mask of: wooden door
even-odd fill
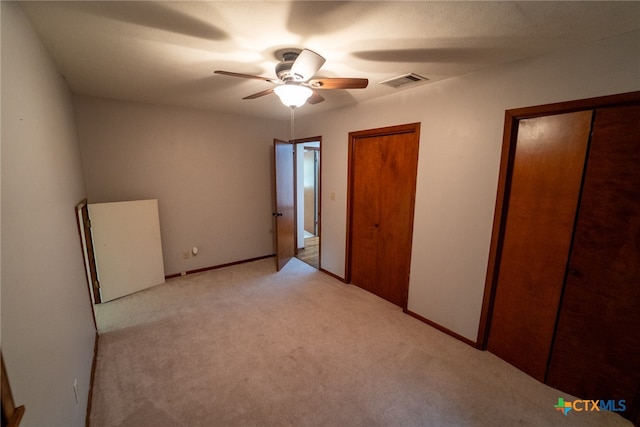
[[[406,309],[407,302],[410,264],[419,140],[419,124],[407,125],[350,133],[349,237],[348,274],[350,282]]]
[[[563,286],[566,264],[568,259],[591,125],[592,111],[578,112],[520,120],[517,132],[517,140],[510,177],[506,216],[488,345],[490,351],[539,380],[544,381]]]
[[[274,139],[274,158],[275,180],[275,211],[272,215],[275,217],[276,237],[276,249],[277,269],[278,271],[284,267],[295,254],[294,179],[294,155],[293,144],[280,140]]]
[[[596,111],[587,167],[565,287],[549,369],[547,384],[584,399],[626,400],[624,416],[637,422],[640,408],[640,106],[624,107],[600,109]]]
[[[165,282],[157,199],[135,201],[89,204],[88,208],[91,224],[91,232],[95,254],[95,258],[102,302],[106,302]]]

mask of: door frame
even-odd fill
[[[295,208],[294,213],[294,231],[295,255],[298,255],[298,222],[299,220],[297,212],[298,203],[297,190],[298,183],[297,176],[298,167],[297,156],[298,145],[310,142],[318,142],[319,146],[318,150],[319,158],[318,178],[316,192],[317,190],[317,226],[318,248],[318,269],[321,270],[321,245],[322,239],[321,235],[322,185],[322,172],[323,168],[322,153],[322,136],[316,136],[314,137],[307,137],[293,140],[294,150],[294,157],[296,160],[294,163],[294,204]]]
[[[508,110],[505,111],[503,140],[493,225],[481,313],[476,344],[477,348],[483,350],[487,349],[499,270],[508,208],[509,194],[514,162],[519,121],[525,119],[601,108],[627,105],[640,101],[640,91],[558,103],[547,104]]]
[[[411,133],[418,133],[418,139],[421,123],[417,122],[405,124],[352,132],[349,133],[348,159],[347,184],[347,214],[345,255],[345,283],[351,283],[352,279],[352,247],[353,231],[354,175],[354,165],[355,161],[354,154],[356,140],[369,137],[378,137]],[[417,180],[417,169],[412,197],[411,226],[411,239],[408,245],[412,245],[414,219],[415,211],[415,200]],[[402,307],[406,313],[408,309],[408,287],[410,278],[407,278],[407,288]],[[409,257],[411,257],[412,248],[410,246]]]

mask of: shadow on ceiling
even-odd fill
[[[73,8],[93,15],[169,32],[209,40],[222,40],[230,38],[227,33],[205,21],[175,9],[162,2],[132,1],[134,2],[72,2]]]

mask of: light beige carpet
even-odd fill
[[[543,385],[489,353],[478,351],[403,313],[401,309],[357,287],[343,284],[294,258],[280,273],[275,272],[275,260],[268,259],[170,280],[166,284],[96,307],[100,333],[90,426],[397,426],[631,426],[629,422],[614,413],[571,412],[566,416],[554,409],[559,397],[574,398]]]

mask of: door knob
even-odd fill
[[[282,216],[284,215],[280,212],[274,212],[273,211],[272,216],[277,217]]]

